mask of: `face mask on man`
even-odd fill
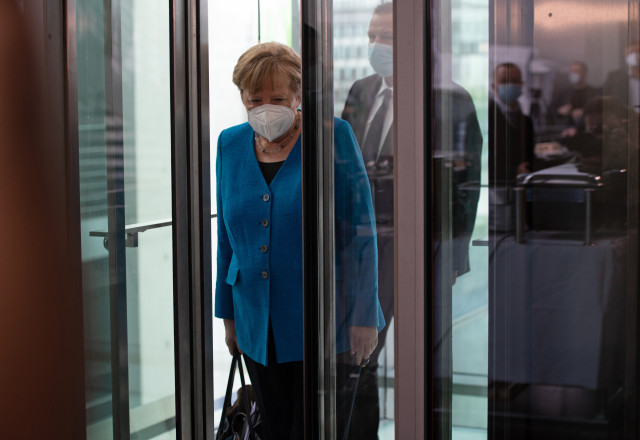
[[[368,53],[369,59],[371,65],[377,74],[385,78],[391,76],[393,73],[393,46],[379,43],[369,43]]]
[[[575,72],[571,72],[570,74],[569,72],[569,80],[572,85],[575,85],[579,83],[580,79],[580,74]]]
[[[517,101],[517,99],[521,96],[522,92],[522,87],[520,84],[510,83],[505,84],[498,84],[498,96],[503,102],[507,104],[511,104]]]
[[[636,67],[639,65],[640,59],[640,55],[636,52],[631,52],[633,53],[628,54],[626,58],[626,64],[630,67]]]
[[[248,122],[255,132],[264,137],[270,142],[285,134],[295,120],[295,113],[290,107],[283,105],[263,104],[248,111]]]

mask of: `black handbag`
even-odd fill
[[[236,352],[233,357],[223,406],[221,419],[216,436],[216,440],[261,440],[259,432],[263,425],[264,411],[262,411],[251,385],[245,385],[244,372],[240,353]],[[231,400],[236,367],[239,369],[241,384],[241,388],[238,390],[236,402],[231,406]]]

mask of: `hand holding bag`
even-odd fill
[[[261,425],[265,412],[260,410],[251,385],[245,385],[244,372],[242,364],[241,355],[236,351],[233,356],[228,383],[223,406],[221,419],[216,436],[216,440],[260,440],[257,428]],[[236,366],[238,367],[241,381],[241,388],[238,390],[236,402],[231,406],[231,399],[235,374]]]

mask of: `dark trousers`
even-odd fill
[[[257,398],[266,415],[262,427],[258,431],[263,440],[298,440],[304,438],[303,413],[303,361],[289,362],[280,364],[276,363],[275,349],[273,345],[273,338],[269,335],[268,362],[266,367],[244,355],[245,363]],[[375,378],[373,376],[374,383],[370,383],[372,376],[367,374],[361,375],[358,384],[358,390],[352,418],[349,418],[354,390],[356,367],[351,363],[349,351],[337,356],[336,371],[336,438],[342,440],[347,421],[351,421],[348,439],[357,440],[368,438],[372,435],[377,436],[378,393]],[[363,419],[374,412],[377,420]],[[371,389],[376,393],[371,395]]]
[[[348,352],[343,355],[338,355],[338,361],[336,367],[337,376],[336,381],[336,410],[337,440],[343,440],[347,421],[350,422],[347,440],[377,439],[379,411],[377,380],[377,374],[370,374],[366,367],[361,370],[352,414],[349,421],[348,417],[351,410],[351,401],[353,396],[355,383],[354,374],[358,371],[356,366],[349,361],[350,356]],[[375,415],[374,419],[367,419]]]
[[[262,402],[261,406],[266,413],[265,422],[265,429],[261,430],[263,440],[273,439],[298,440],[303,438],[303,361],[290,362],[279,364],[277,362],[274,343],[271,328],[269,328],[268,347],[268,367],[254,361],[245,355],[244,357],[248,372],[257,397]]]
[[[380,407],[379,399],[377,370],[379,365],[378,359],[381,351],[385,344],[388,330],[394,315],[394,245],[393,226],[377,225],[378,261],[378,294],[381,307],[386,324],[384,328],[378,335],[378,345],[370,357],[370,362],[361,372],[349,434],[349,439],[368,440],[378,440],[378,435]]]

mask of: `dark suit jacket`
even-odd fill
[[[436,149],[449,158],[456,156],[463,157],[464,167],[458,167],[453,176],[451,200],[452,206],[452,215],[451,224],[454,241],[454,268],[460,275],[469,271],[468,254],[468,247],[475,220],[479,193],[481,161],[482,137],[473,102],[467,91],[452,82],[448,87],[435,89],[433,97],[435,108],[439,108],[439,103],[448,102],[442,107],[451,110],[446,115],[437,110],[432,122],[435,129]],[[381,86],[382,78],[375,74],[355,82],[350,91],[341,117],[351,124],[359,144],[363,144],[367,118],[371,107]],[[392,194],[384,197],[385,206],[381,206],[380,197],[376,200],[376,217],[382,216],[383,220],[388,216],[393,216],[392,180],[389,180],[389,187],[382,188]],[[382,161],[386,152],[393,152],[393,134],[391,129],[386,137],[378,160]],[[444,145],[437,140],[440,127],[450,127],[451,133],[446,138],[451,139],[451,145]],[[376,195],[380,196],[380,191],[376,191]],[[370,175],[376,172],[369,170]]]
[[[519,164],[528,161],[531,167],[533,163],[534,132],[532,119],[520,112],[515,113],[508,118],[493,99],[489,99],[489,179],[490,185],[503,185],[512,186],[516,183]]]
[[[473,101],[467,90],[452,82],[445,86],[434,89],[432,97],[434,113],[432,117],[433,131],[431,137],[435,143],[436,166],[442,166],[441,178],[436,180],[436,196],[443,193],[438,185],[450,185],[451,191],[450,197],[451,215],[450,219],[453,242],[453,268],[460,276],[470,270],[468,256],[469,244],[475,223],[477,208],[480,192],[482,136]],[[436,224],[437,230],[441,229]]]
[[[342,115],[342,119],[346,120],[352,127],[357,140],[361,148],[364,143],[364,134],[366,126],[367,117],[382,83],[383,79],[376,73],[355,82],[349,92]],[[393,134],[391,129],[385,139],[381,152],[393,152]]]
[[[603,96],[615,96],[621,103],[625,104],[629,101],[628,96],[629,75],[626,70],[621,69],[610,72],[607,77],[603,86]]]
[[[384,144],[378,153],[375,166],[368,166],[367,170],[370,180],[374,201],[376,220],[379,225],[379,231],[384,232],[384,225],[393,226],[393,163],[389,160],[393,153],[393,125],[385,138]],[[352,127],[360,148],[364,146],[364,137],[368,115],[382,84],[383,78],[375,74],[359,80],[355,82],[350,91],[346,100],[342,116]],[[363,151],[363,155],[367,154]]]

